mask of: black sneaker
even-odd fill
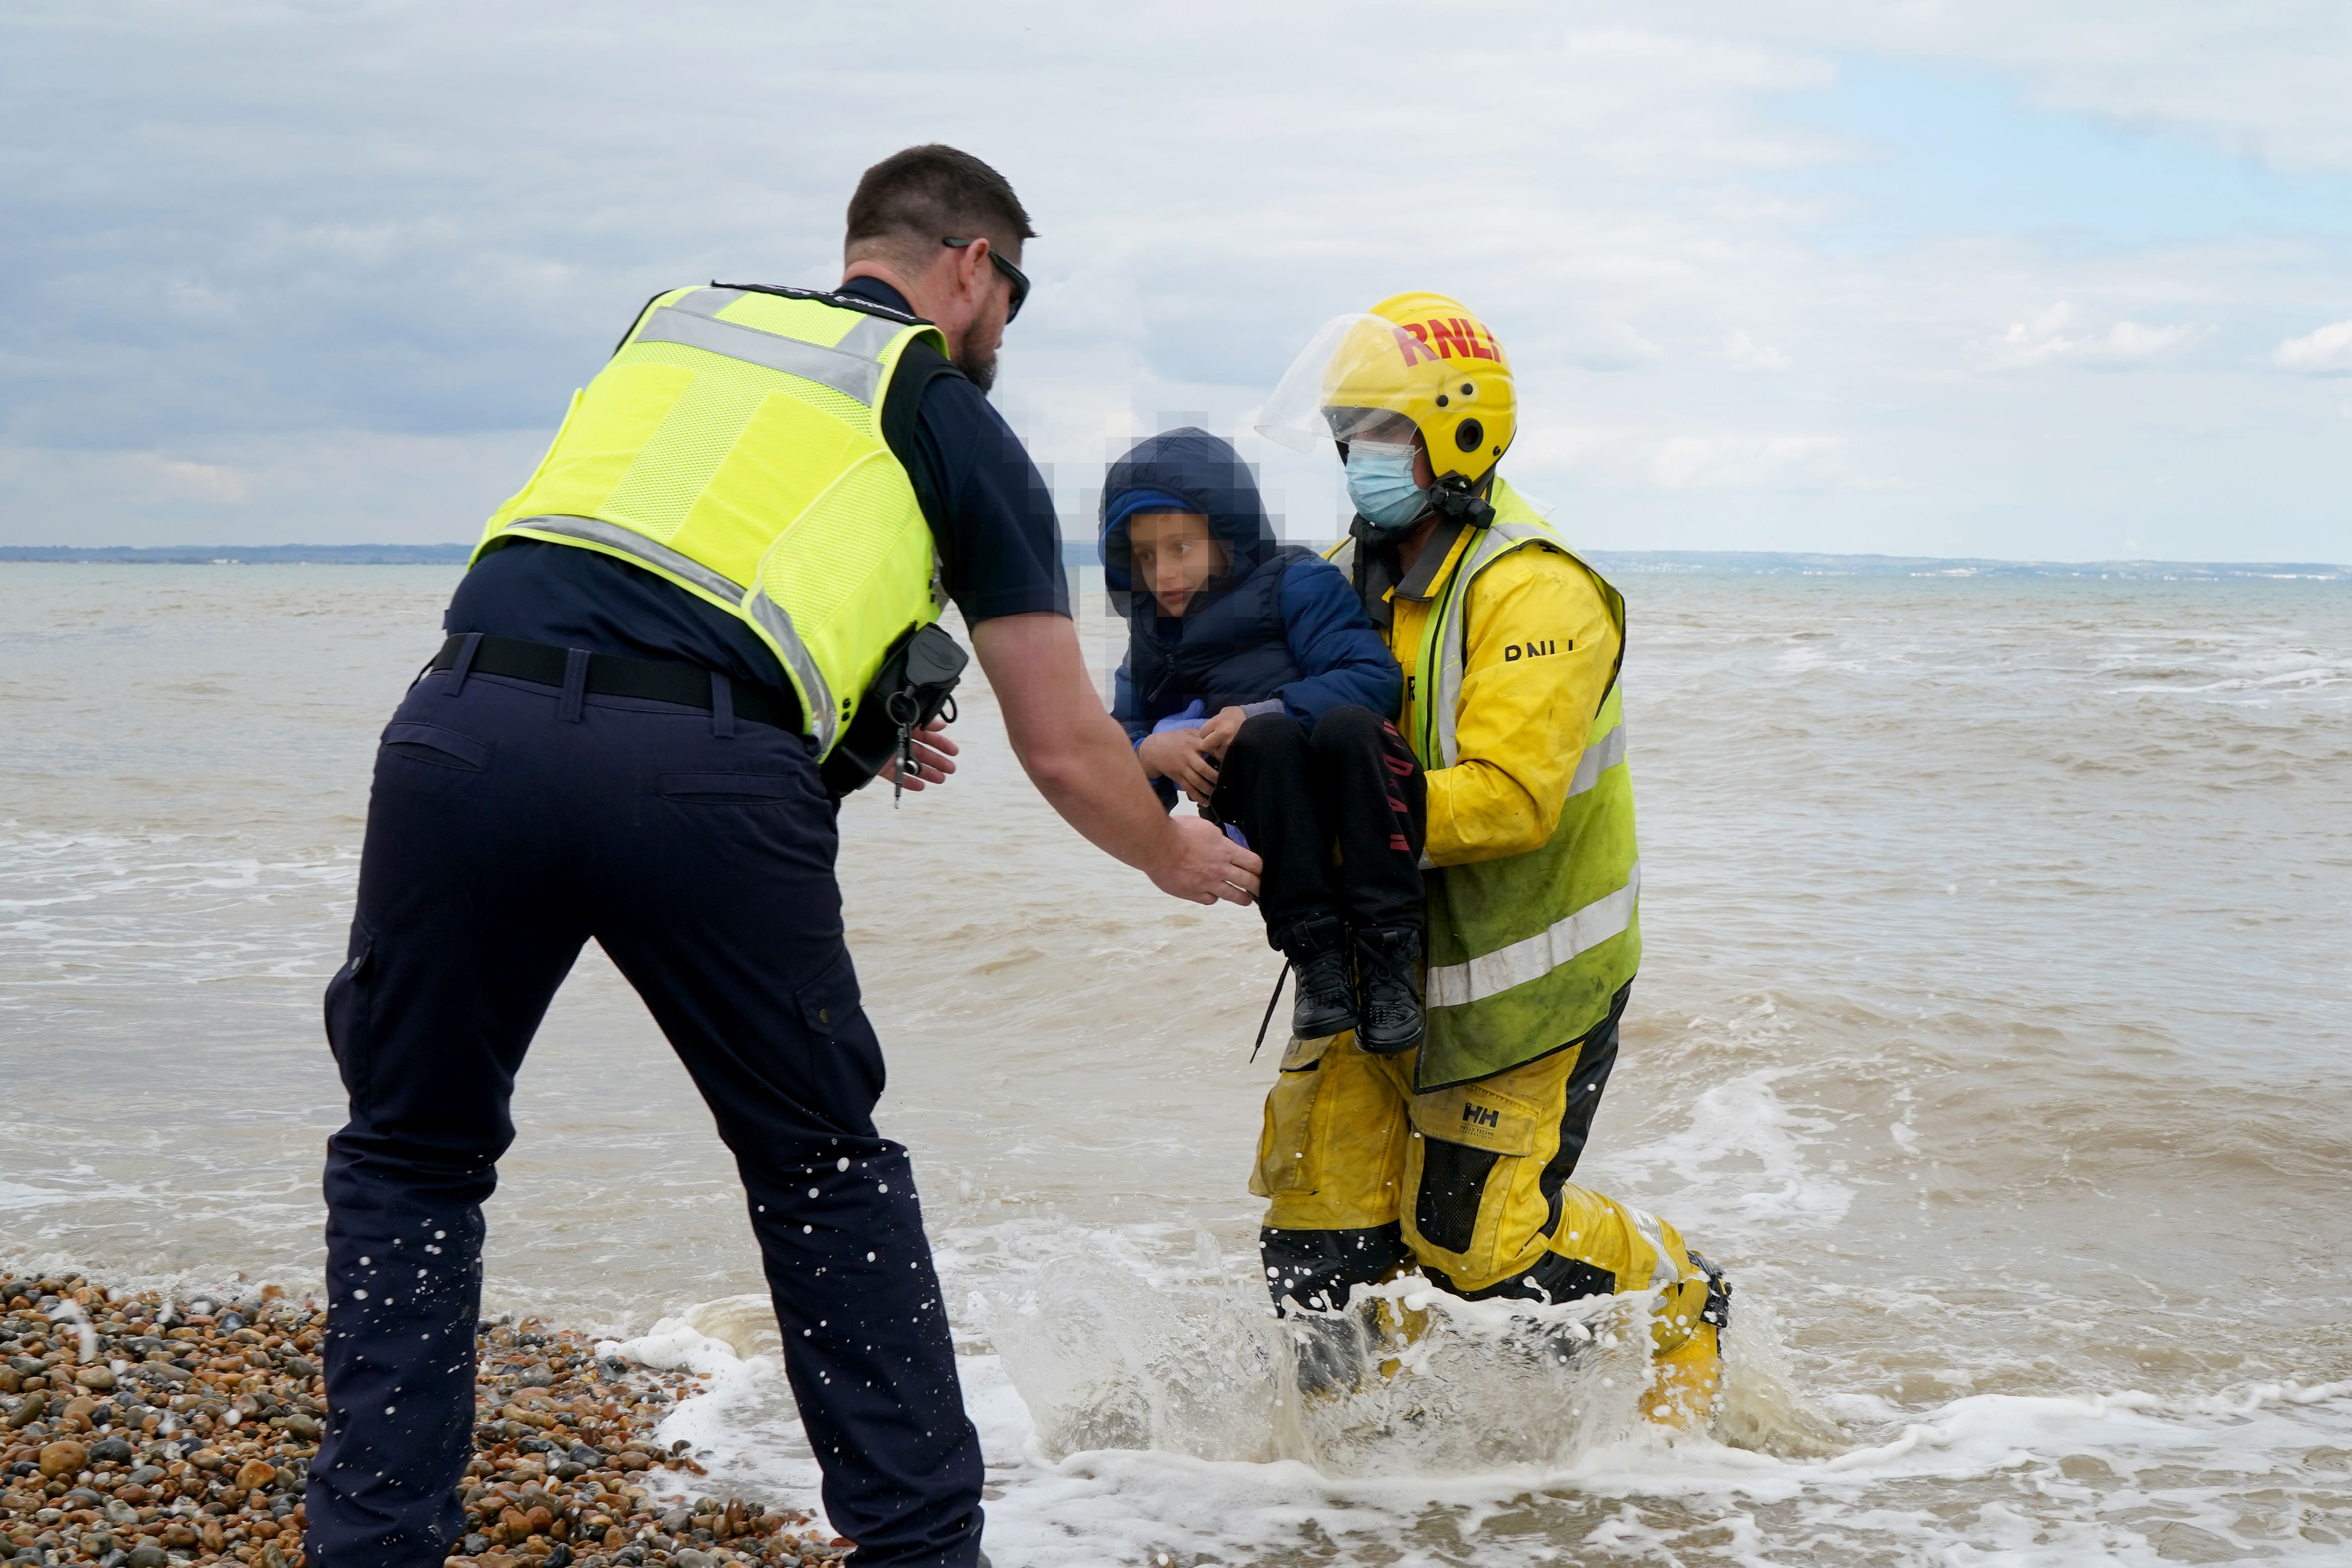
[[[1294,986],[1293,1038],[1306,1040],[1320,1039],[1356,1029],[1358,1020],[1346,928],[1337,917],[1326,916],[1305,920],[1283,932],[1274,943],[1291,962]]]
[[[1422,1042],[1424,1031],[1421,967],[1422,932],[1411,926],[1357,930],[1353,939],[1359,979],[1357,1044],[1369,1054],[1390,1055],[1410,1051]]]

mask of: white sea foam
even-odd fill
[[[1517,1563],[1558,1563],[1564,1543],[1743,1563],[1793,1530],[1830,1560],[1928,1564],[1986,1558],[2032,1565],[2155,1563],[2193,1539],[2290,1563],[2333,1563],[2324,1528],[2284,1531],[2294,1507],[2247,1506],[2246,1492],[2324,1483],[2352,1454],[2326,1445],[2352,1441],[2352,1384],[2260,1383],[2182,1400],[2131,1390],[2073,1396],[1983,1395],[1960,1397],[1916,1416],[1850,1400],[1864,1439],[1814,1457],[1782,1457],[1647,1426],[1624,1397],[1579,1442],[1553,1458],[1457,1469],[1421,1461],[1350,1476],[1297,1458],[1214,1452],[1255,1420],[1260,1448],[1272,1448],[1265,1388],[1254,1388],[1204,1425],[1200,1393],[1230,1375],[1187,1370],[1181,1358],[1219,1340],[1234,1321],[1189,1322],[1184,1307],[1129,1322],[1118,1343],[1103,1344],[1089,1319],[1067,1334],[1028,1334],[1017,1357],[969,1351],[958,1363],[991,1475],[989,1550],[1007,1568],[1117,1562],[1283,1563],[1318,1542],[1317,1561]],[[688,1326],[698,1307],[607,1352],[711,1374],[707,1393],[682,1404],[659,1428],[663,1442],[687,1440],[711,1474],[693,1489],[751,1493],[815,1509],[818,1474],[772,1352],[740,1359],[725,1343]],[[1065,1450],[1073,1434],[1109,1417],[1098,1408],[1072,1422],[1076,1403],[1141,1401],[1120,1442]],[[1976,1501],[1969,1516],[1894,1500],[1927,1482]],[[1487,1339],[1523,1313],[1473,1303],[1452,1321]],[[1444,1377],[1442,1353],[1396,1375],[1402,1383]],[[2305,1494],[2305,1512],[2342,1518],[2347,1500]],[[753,1312],[740,1298],[714,1305],[724,1317]],[[1072,1287],[1076,1297],[1100,1297],[1101,1280]]]
[[[1764,1227],[1793,1226],[1819,1231],[1843,1220],[1854,1198],[1853,1186],[1831,1175],[1805,1151],[1832,1129],[1832,1120],[1790,1107],[1777,1094],[1775,1083],[1791,1075],[1792,1069],[1759,1069],[1697,1090],[1682,1124],[1653,1139],[1608,1152],[1596,1165],[1633,1190],[1651,1195],[1672,1194],[1670,1217],[1690,1242],[1706,1251],[1708,1237],[1728,1233],[1745,1239]]]
[[[80,1194],[37,1186],[0,1177],[0,1211],[18,1211],[74,1201]]]

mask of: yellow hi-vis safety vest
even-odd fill
[[[716,287],[674,290],[653,299],[603,371],[581,392],[530,483],[489,518],[473,559],[509,538],[527,538],[593,549],[646,569],[741,619],[775,654],[801,705],[820,758],[833,750],[892,643],[938,617],[940,599],[934,541],[906,471],[883,440],[883,403],[902,353],[919,338],[947,352],[938,329],[908,315],[812,292]]]
[[[1416,1086],[1424,1092],[1492,1076],[1582,1040],[1608,1019],[1617,993],[1633,979],[1639,964],[1639,865],[1620,686],[1612,671],[1550,838],[1524,854],[1425,870],[1427,1032],[1415,1068]],[[1461,542],[1422,627],[1412,672],[1423,693],[1407,738],[1425,770],[1454,767],[1471,588],[1480,574],[1511,551],[1531,548],[1556,550],[1590,574],[1601,593],[1622,647],[1626,614],[1622,594],[1573,553],[1540,517],[1498,478],[1489,497],[1496,520]],[[1354,541],[1345,540],[1329,556],[1352,574]]]

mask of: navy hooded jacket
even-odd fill
[[[1345,576],[1313,552],[1276,540],[1253,477],[1229,443],[1188,426],[1143,440],[1110,467],[1103,495],[1101,547],[1112,605],[1129,621],[1129,648],[1118,674],[1113,712],[1135,744],[1151,733],[1154,723],[1202,700],[1213,713],[1223,706],[1280,703],[1282,710],[1309,726],[1329,708],[1353,704],[1391,719],[1399,710],[1402,677]],[[1182,618],[1165,617],[1150,588],[1134,582],[1128,522],[1133,513],[1181,509],[1202,514],[1226,555],[1225,569],[1195,595]]]

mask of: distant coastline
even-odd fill
[[[2352,565],[2308,562],[2214,562],[2129,560],[2076,562],[1770,551],[1591,551],[1585,553],[1601,570],[1620,574],[1957,578],[2168,580],[2298,580],[2352,583]],[[0,564],[22,562],[184,565],[454,565],[465,562],[473,547],[451,543],[326,545],[99,547],[0,546]],[[1062,557],[1068,567],[1096,564],[1092,542],[1065,541]]]
[[[1584,552],[1595,566],[1611,572],[1691,575],[1877,577],[2171,580],[2305,580],[2352,583],[2352,566],[2326,563],[2255,563],[2126,560],[2076,562],[1784,552],[1592,550]]]
[[[390,544],[239,546],[215,545],[84,547],[0,546],[0,562],[59,562],[87,564],[235,565],[252,564],[391,565],[461,564],[470,556],[472,546],[454,543],[417,545]]]

